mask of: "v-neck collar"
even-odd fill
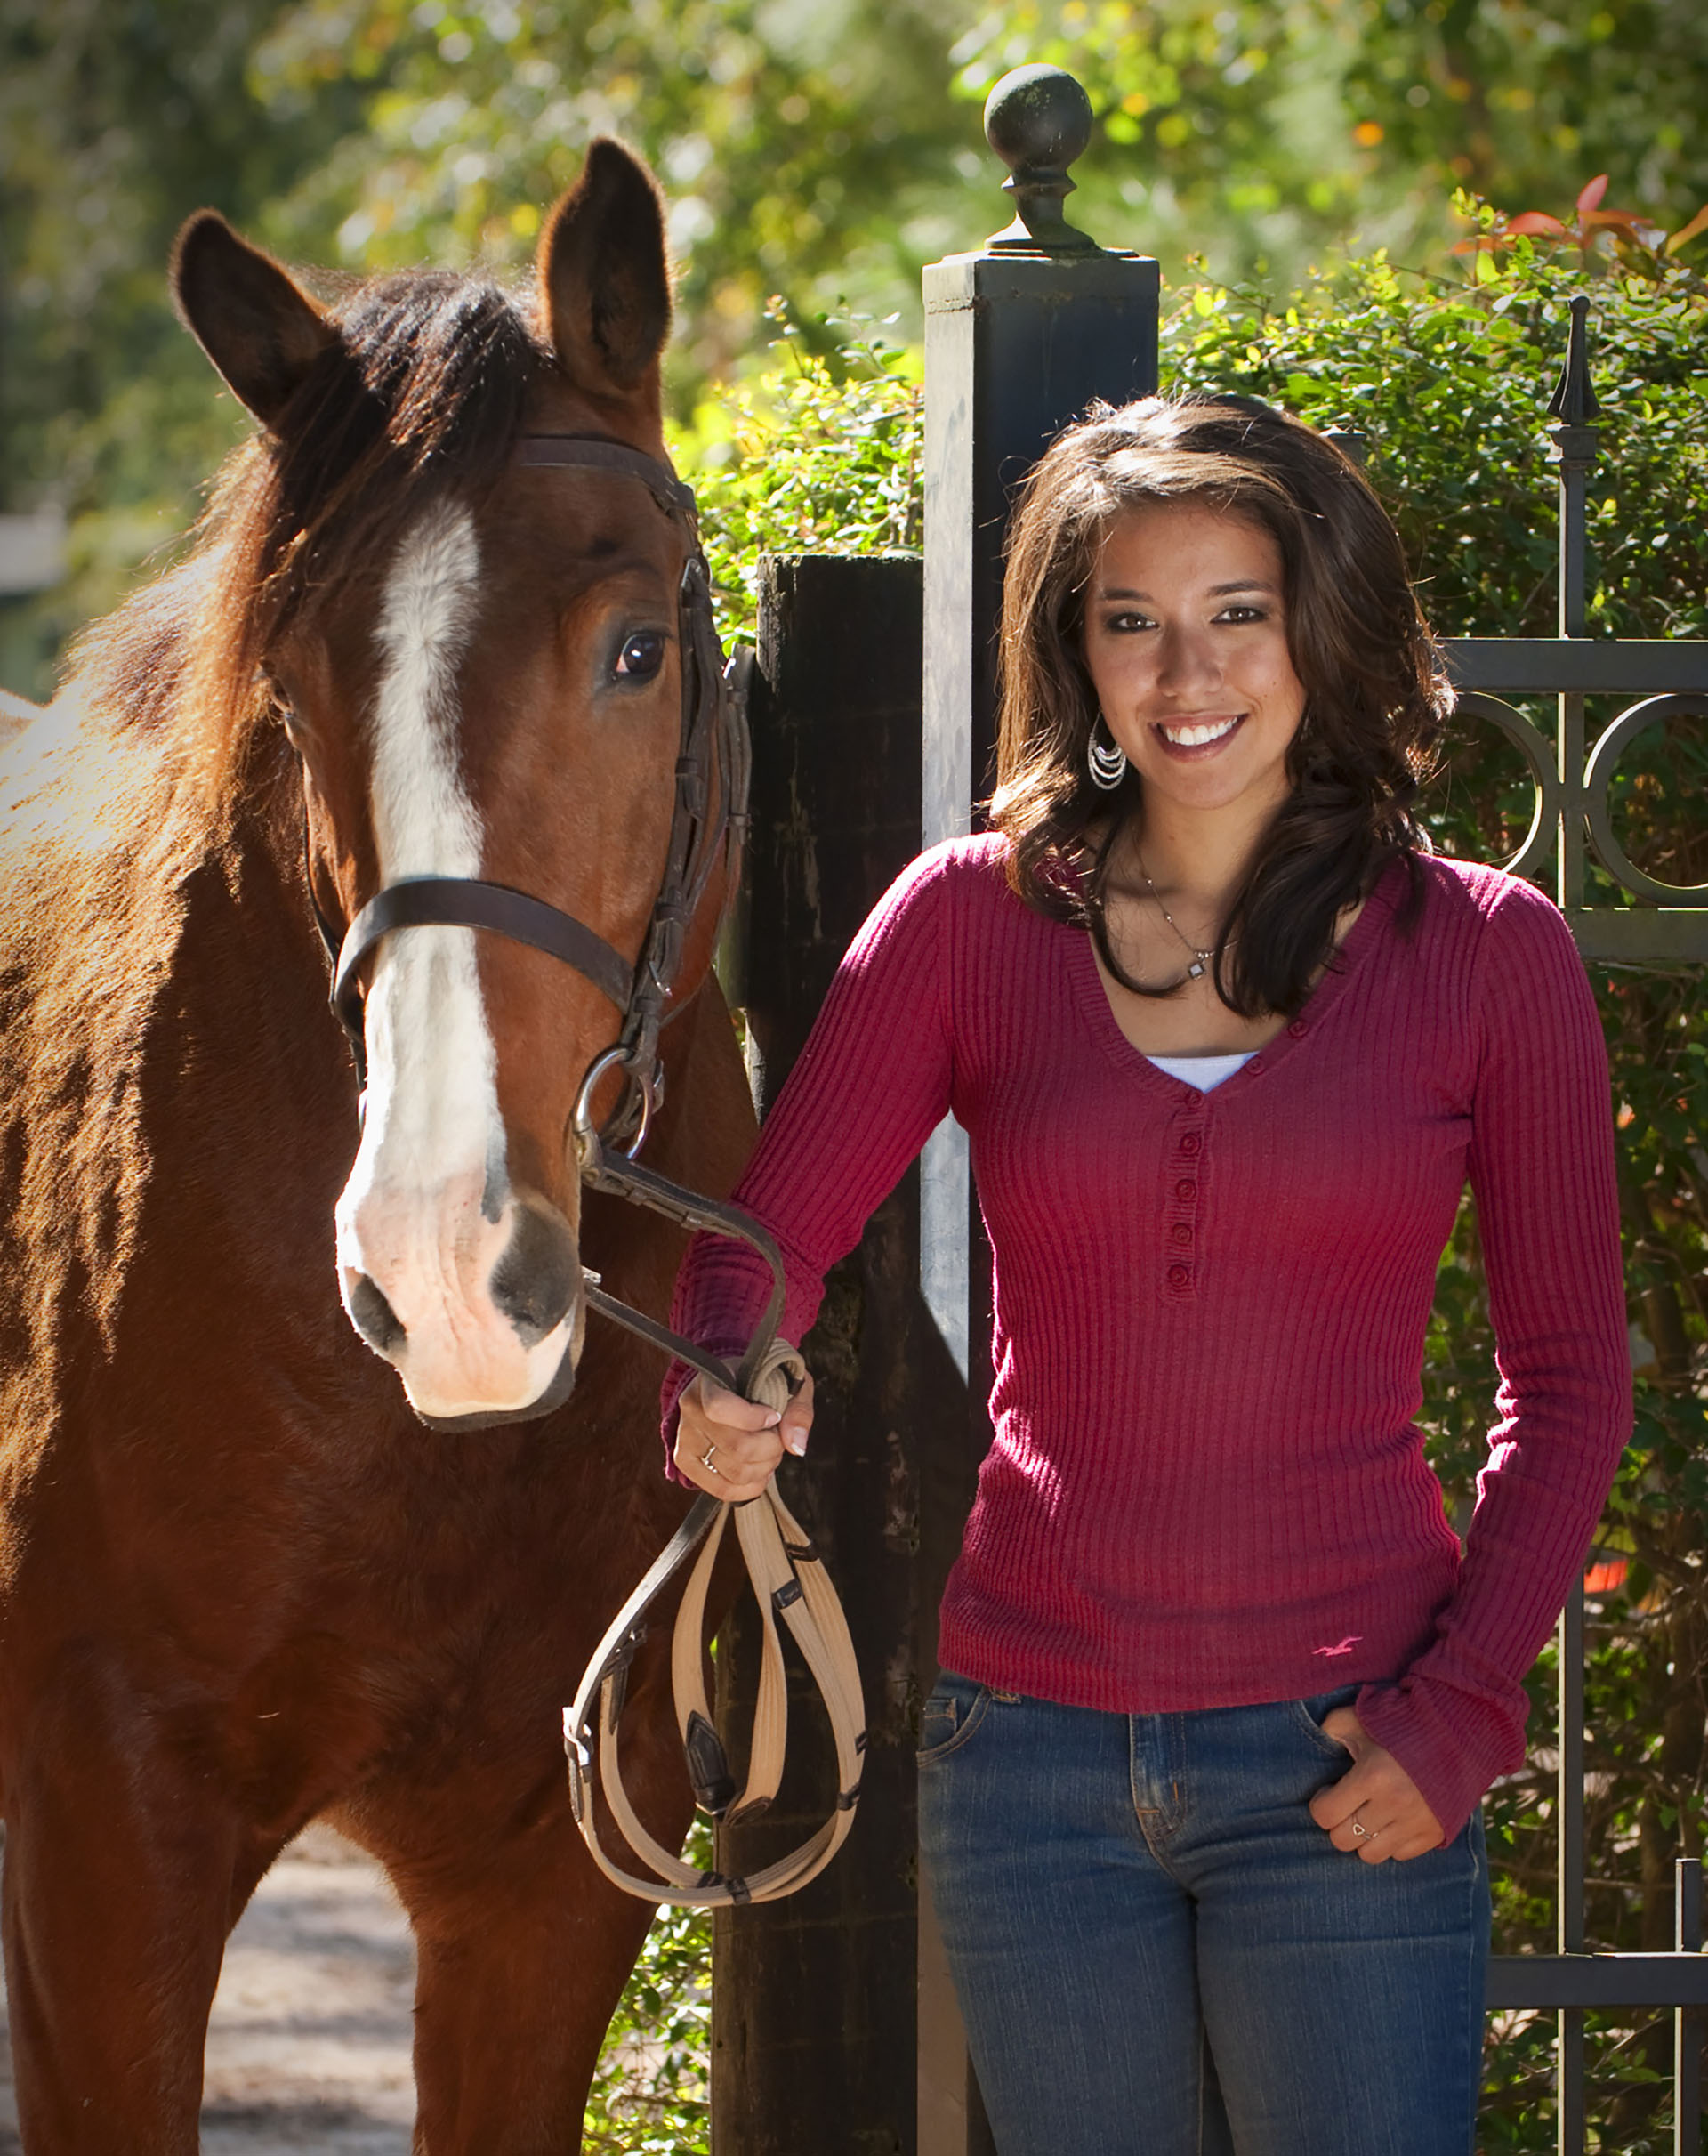
[[[1386,932],[1406,883],[1406,867],[1404,859],[1393,860],[1377,880],[1354,925],[1299,1012],[1285,1029],[1253,1053],[1245,1064],[1208,1093],[1163,1070],[1128,1039],[1116,1020],[1096,958],[1090,933],[1072,926],[1065,929],[1072,945],[1068,962],[1082,1016],[1106,1054],[1124,1076],[1164,1090],[1171,1098],[1222,1099],[1248,1086],[1306,1041],[1328,1015],[1368,952]]]

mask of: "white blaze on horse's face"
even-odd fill
[[[495,1049],[481,993],[473,929],[429,925],[387,936],[375,951],[364,1014],[368,1073],[362,1143],[336,1213],[339,1276],[346,1308],[363,1336],[398,1368],[413,1407],[433,1422],[496,1417],[530,1407],[573,1368],[572,1340],[583,1311],[573,1235],[555,1211],[512,1190],[497,1096]],[[479,608],[479,553],[472,518],[462,505],[440,505],[401,544],[386,587],[376,634],[383,663],[373,716],[371,811],[381,888],[414,876],[479,877],[482,868],[481,821],[461,781],[456,748],[458,670]]]

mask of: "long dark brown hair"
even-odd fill
[[[1010,525],[1002,626],[998,777],[991,822],[1008,837],[1008,876],[1017,894],[1041,912],[1089,926],[1113,965],[1103,920],[1103,890],[1115,836],[1143,813],[1142,784],[1132,769],[1114,794],[1100,793],[1090,779],[1086,750],[1099,706],[1084,657],[1084,596],[1110,523],[1126,509],[1195,497],[1246,519],[1272,536],[1281,553],[1289,654],[1306,696],[1304,717],[1287,754],[1288,796],[1270,824],[1221,928],[1213,975],[1223,1002],[1244,1017],[1296,1011],[1333,951],[1337,917],[1368,892],[1389,861],[1428,849],[1412,808],[1451,695],[1438,653],[1414,596],[1398,536],[1358,467],[1322,434],[1253,399],[1192,397],[1097,408],[1057,439],[1028,477]],[[1094,824],[1108,822],[1102,844],[1088,844]]]

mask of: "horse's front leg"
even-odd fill
[[[391,1860],[391,1873],[415,1926],[418,1948],[415,2059],[418,2108],[415,2156],[572,2156],[580,2146],[584,2104],[604,2034],[653,1915],[652,1905],[618,1892],[597,1874],[572,1821],[560,1754],[535,1769],[528,1782],[495,1765],[432,1796],[433,1836]],[[651,1830],[673,1847],[685,1830],[691,1805],[673,1726],[655,1731],[639,1701],[624,1724],[624,1779]]]
[[[175,1716],[133,1693],[118,1671],[65,1670],[36,1702],[5,1764],[6,1815],[3,1927],[15,2079],[23,2146],[28,2156],[195,2156],[206,2025],[233,1906],[243,1833],[200,1743],[185,1744]]]

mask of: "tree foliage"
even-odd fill
[[[989,12],[957,47],[963,90],[980,95],[1007,68],[1036,58],[1066,64],[1092,87],[1108,153],[1086,159],[1084,217],[1104,244],[1140,244],[1164,257],[1197,247],[1221,275],[1248,273],[1263,259],[1288,284],[1311,255],[1384,243],[1412,257],[1439,242],[1446,199],[1457,185],[1511,208],[1564,213],[1585,179],[1607,170],[1618,193],[1672,230],[1708,198],[1708,145],[1697,124],[1708,61],[1708,19],[1695,0],[1012,0]]]
[[[825,285],[868,298],[914,281],[922,251],[952,240],[944,197],[960,185],[954,153],[966,122],[951,106],[944,7],[916,0],[828,0],[789,9],[753,0],[301,0],[282,11],[255,54],[251,82],[275,111],[313,111],[326,85],[353,71],[365,87],[363,123],[275,214],[278,235],[357,266],[472,259],[525,262],[539,228],[540,207],[573,180],[587,141],[601,131],[621,134],[651,159],[668,191],[683,330],[673,363],[688,383],[728,374],[763,343],[763,306],[777,293],[802,306]]]
[[[11,688],[44,693],[52,652],[77,626],[114,603],[142,560],[192,521],[202,480],[246,426],[170,312],[165,271],[174,232],[191,210],[208,205],[251,223],[360,119],[360,101],[348,84],[333,85],[315,109],[280,126],[252,86],[252,58],[278,0],[0,0],[0,511],[20,512],[57,502],[73,513],[70,577],[27,615],[0,608],[0,674]]]
[[[849,306],[918,334],[918,268],[1008,222],[976,107],[992,79],[1018,60],[1056,57],[1081,72],[1099,117],[1074,212],[1099,239],[1157,253],[1173,279],[1196,250],[1224,279],[1264,272],[1278,289],[1349,245],[1387,240],[1403,260],[1438,243],[1451,183],[1466,180],[1509,211],[1568,214],[1585,179],[1607,170],[1614,198],[1679,231],[1708,197],[1708,147],[1694,119],[1708,89],[1708,17],[1694,0],[0,0],[0,512],[60,503],[72,515],[72,577],[30,608],[0,602],[0,679],[41,694],[65,634],[114,601],[141,560],[189,523],[202,481],[243,424],[170,317],[163,272],[173,230],[207,202],[288,256],[355,273],[422,260],[523,268],[548,201],[572,179],[592,133],[616,130],[652,159],[670,195],[681,320],[671,359],[673,409],[684,419],[713,384],[763,370],[766,303],[780,294],[810,342],[818,316]]]

